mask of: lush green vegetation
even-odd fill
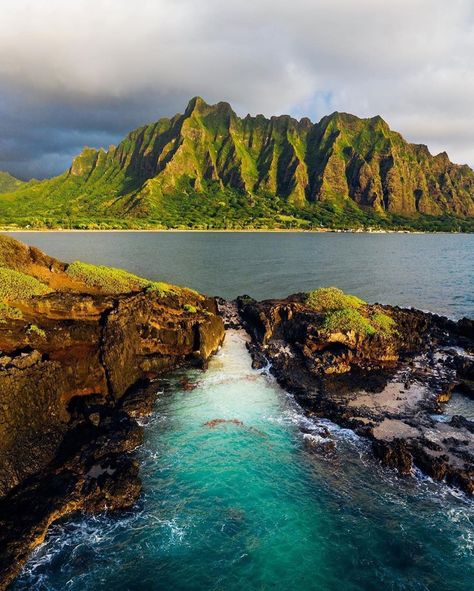
[[[132,131],[118,146],[105,151],[86,148],[73,162],[70,170],[55,178],[16,185],[0,183],[0,226],[24,228],[119,229],[213,229],[380,230],[474,232],[473,203],[474,172],[468,167],[453,165],[444,153],[433,157],[424,146],[409,144],[380,118],[362,119],[347,114],[335,113],[314,124],[306,120],[298,121],[286,116],[267,119],[262,116],[239,119],[228,104],[208,105],[202,99],[194,98],[184,113]]]
[[[185,292],[195,295],[199,295],[192,290],[181,288],[162,282],[155,282],[135,275],[124,270],[106,266],[95,265],[79,261],[75,261],[69,265],[66,271],[67,275],[73,279],[95,290],[109,294],[114,294],[143,291],[155,292],[162,296],[167,295],[179,294]]]
[[[354,295],[346,294],[341,290],[335,287],[326,287],[317,289],[309,293],[307,299],[307,305],[317,312],[324,313],[345,309],[357,309],[366,303]]]
[[[34,296],[47,294],[52,291],[48,286],[42,283],[35,278],[15,270],[0,267],[0,299],[6,302],[24,300]]]
[[[7,172],[0,171],[0,193],[12,192],[21,187],[24,183],[18,179],[14,177]]]
[[[324,328],[331,332],[348,332],[352,331],[358,334],[367,335],[371,335],[376,333],[376,330],[368,318],[364,317],[357,309],[351,308],[346,308],[330,312],[326,317],[324,323]]]
[[[66,191],[55,203],[55,207],[41,206],[40,198],[32,211],[30,202],[11,201],[7,208],[0,194],[0,227],[9,228],[101,230],[99,229],[126,229],[235,230],[244,229],[253,230],[275,229],[298,230],[326,230],[347,231],[351,230],[445,232],[474,232],[474,218],[458,218],[452,215],[436,217],[419,215],[411,217],[386,213],[382,214],[359,207],[349,200],[338,203],[307,203],[299,208],[281,198],[267,194],[250,196],[232,189],[221,189],[214,183],[208,183],[205,193],[199,193],[190,187],[177,194],[162,196],[145,217],[116,216],[106,211],[95,211],[93,194],[88,196],[90,207],[68,207],[66,203],[68,196]]]
[[[346,294],[341,290],[335,287],[323,287],[310,292],[307,297],[306,304],[313,310],[324,315],[323,327],[327,330],[333,332],[353,332],[364,335],[382,334],[389,335],[395,332],[396,324],[393,318],[377,309],[371,309],[366,302],[351,294]]]

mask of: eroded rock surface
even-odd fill
[[[213,300],[191,290],[151,282],[102,268],[84,270],[92,273],[91,279],[68,273],[68,266],[10,238],[0,236],[0,311],[0,576],[3,587],[16,575],[32,548],[42,540],[50,523],[66,514],[80,509],[94,511],[132,506],[140,492],[138,465],[127,454],[141,444],[142,430],[134,419],[150,408],[157,389],[142,387],[165,372],[185,363],[203,366],[224,340],[224,327]]]
[[[443,416],[444,404],[456,389],[472,396],[474,333],[472,321],[467,319],[454,322],[445,318],[415,310],[384,306],[364,306],[364,314],[369,318],[381,313],[391,316],[395,324],[392,331],[367,334],[351,330],[328,330],[324,315],[308,307],[306,294],[297,294],[286,299],[257,302],[247,297],[238,299],[239,313],[253,340],[249,347],[255,366],[262,367],[268,364],[281,385],[295,394],[302,406],[314,415],[325,417],[372,440],[375,454],[387,465],[407,475],[416,466],[435,479],[444,480],[470,494],[474,493],[474,424],[463,417]]]

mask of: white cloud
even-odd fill
[[[36,124],[44,129],[43,154],[25,140],[25,150],[43,163],[55,133],[61,130],[65,159],[76,144],[78,130],[92,141],[99,133],[108,132],[107,140],[140,123],[182,110],[187,99],[198,93],[210,101],[227,100],[240,112],[290,113],[317,119],[331,110],[343,110],[362,116],[379,114],[410,140],[428,144],[433,151],[447,149],[453,160],[474,163],[474,61],[474,12],[471,0],[395,0],[389,3],[378,0],[225,0],[78,0],[69,3],[62,0],[1,0],[0,50],[0,135],[15,134],[24,114],[24,129],[18,129],[18,135],[26,138]],[[0,164],[12,160],[0,147]],[[58,156],[48,170],[58,169]],[[72,133],[69,144],[63,136]]]

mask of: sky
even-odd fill
[[[468,0],[219,0],[0,0],[0,168],[22,178],[42,178],[63,172],[85,145],[97,147],[118,143],[127,132],[143,124],[183,111],[189,99],[197,94],[209,102],[229,101],[238,114],[290,114],[297,117],[308,116],[314,121],[333,111],[346,111],[362,117],[380,115],[409,141],[427,144],[433,154],[446,150],[454,162],[474,164],[474,2]]]

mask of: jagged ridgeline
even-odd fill
[[[432,157],[426,146],[408,143],[379,117],[363,119],[344,113],[333,113],[314,125],[307,117],[299,121],[287,116],[267,118],[261,115],[239,118],[227,102],[210,105],[197,96],[190,101],[184,113],[132,131],[117,147],[111,146],[108,151],[87,148],[75,158],[69,171],[46,181],[0,185],[0,223],[89,226],[96,224],[133,227],[151,226],[208,228],[269,227],[332,227],[391,226],[434,229],[474,229],[474,172],[468,166],[452,164],[445,152]]]

